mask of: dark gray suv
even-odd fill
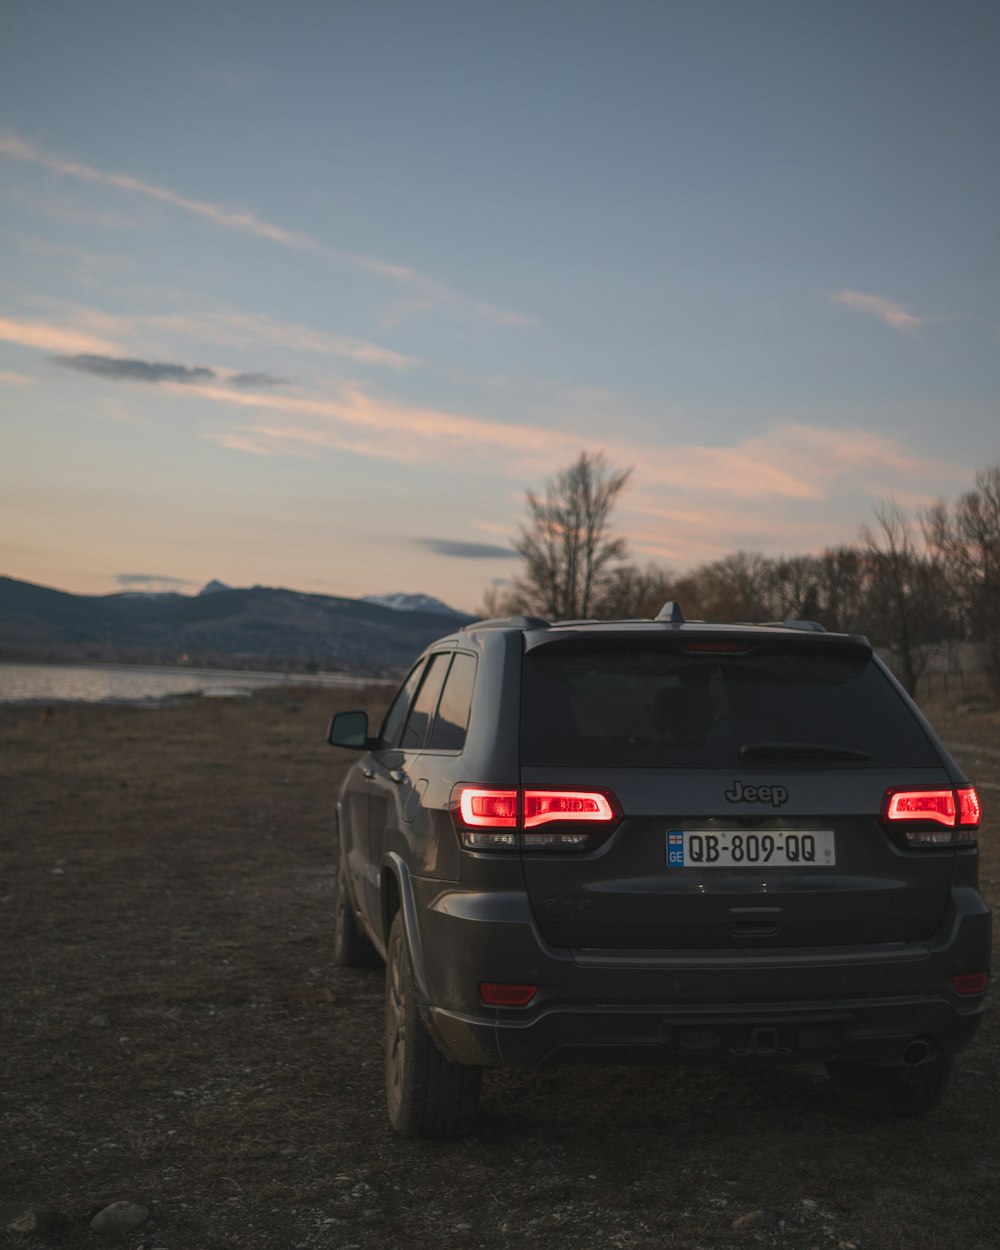
[[[941,1095],[955,1054],[967,1044],[981,1020],[990,964],[990,914],[977,889],[978,795],[865,638],[827,633],[807,621],[763,626],[689,622],[670,604],[655,621],[555,623],[525,616],[477,623],[429,647],[414,665],[374,737],[362,711],[335,715],[328,741],[361,752],[341,791],[334,958],[343,966],[386,961],[386,1087],[390,1120],[406,1136],[448,1136],[468,1131],[475,1119],[483,1067],[583,1063],[823,1061],[840,1094],[871,1112],[903,1116],[924,1110]]]

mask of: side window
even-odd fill
[[[384,749],[397,745],[400,732],[411,705],[425,667],[425,663],[418,663],[410,673],[387,712],[379,737],[379,748]]]
[[[416,750],[423,746],[429,724],[434,714],[451,657],[446,654],[438,654],[431,657],[425,671],[425,675],[402,733],[399,744],[403,750]]]
[[[464,746],[469,719],[477,663],[473,656],[458,652],[454,657],[440,702],[437,716],[432,727],[428,747],[441,750],[461,750]]]

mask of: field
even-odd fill
[[[383,1111],[380,972],[335,969],[330,962],[333,804],[346,759],[322,741],[333,701],[358,697],[281,689],[246,700],[188,700],[158,709],[75,705],[0,709],[2,771],[0,1195],[4,1227],[28,1207],[37,1209],[41,1233],[0,1231],[0,1245],[96,1246],[90,1217],[117,1199],[143,1204],[152,1219],[116,1243],[146,1250],[373,1250],[385,1247],[500,1248],[526,1243],[554,1249],[716,1250],[757,1245],[802,1250],[980,1250],[1000,1243],[1000,1022],[994,1005],[938,1111],[903,1124],[864,1122],[842,1108],[819,1069],[554,1071],[486,1074],[481,1127],[459,1142],[411,1143],[392,1136]],[[983,890],[995,910],[1000,902],[1000,719],[994,711],[951,705],[929,709],[985,799]]]

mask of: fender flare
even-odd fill
[[[385,873],[392,873],[397,885],[412,969],[418,993],[418,1000],[421,1005],[430,1005],[430,996],[426,976],[422,940],[417,919],[417,909],[409,870],[404,860],[396,852],[389,852],[385,857],[382,870],[383,874],[382,890],[383,930],[386,935],[386,946],[391,919],[387,910],[387,892],[385,888]]]

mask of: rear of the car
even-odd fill
[[[639,623],[526,630],[520,660],[519,775],[466,777],[452,793],[452,818],[464,852],[461,888],[433,905],[439,919],[473,921],[439,931],[463,936],[432,1018],[441,1043],[466,1062],[507,1063],[821,1058],[854,1089],[867,1081],[873,1065],[924,1070],[923,1083],[970,1039],[982,1013],[990,950],[989,914],[976,889],[978,798],[925,721],[863,639],[783,629]],[[471,977],[477,985],[478,1003],[460,989]]]

